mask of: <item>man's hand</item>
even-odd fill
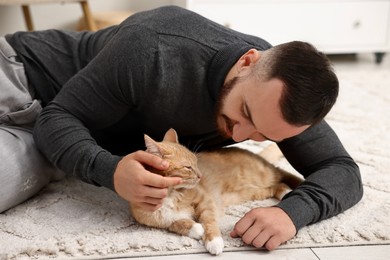
[[[282,209],[275,207],[269,207],[267,208],[257,208],[250,211],[241,219],[237,222],[233,230],[230,234],[232,238],[241,237],[246,244],[255,246],[257,248],[264,246],[266,249],[271,250],[275,249],[284,242],[294,237],[296,233],[296,229],[291,219]]]
[[[182,179],[178,177],[164,177],[150,172],[145,169],[144,165],[148,165],[159,170],[164,170],[168,168],[168,162],[155,155],[142,151],[137,151],[126,156],[119,162],[114,173],[114,184],[116,192],[124,199],[146,210],[153,211],[161,207],[163,200],[167,195],[168,190],[167,188],[181,183]]]

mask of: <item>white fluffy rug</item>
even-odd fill
[[[38,195],[25,203],[0,215],[0,259],[15,258],[94,258],[144,256],[151,255],[184,254],[205,251],[201,242],[164,231],[141,226],[134,222],[127,210],[127,204],[110,191],[85,184],[73,179],[66,179],[62,181],[51,184]],[[390,129],[390,67],[388,62],[378,66],[373,63],[372,58],[364,56],[357,65],[354,61],[336,61],[336,70],[341,82],[341,93],[337,104],[327,119],[336,131],[348,150],[358,163],[361,169],[365,192],[363,200],[353,208],[338,216],[301,229],[296,237],[281,247],[288,248],[337,246],[345,245],[390,244],[390,163],[389,152],[390,137],[388,133]],[[234,250],[250,250],[238,239],[231,239],[228,234],[237,220],[250,208],[275,204],[274,199],[260,202],[252,202],[228,208],[225,216],[220,223],[225,241],[225,251]],[[263,146],[248,142],[244,146],[256,152],[261,150]],[[278,164],[290,170],[290,166],[283,160]]]

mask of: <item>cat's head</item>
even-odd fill
[[[174,189],[183,188],[191,188],[195,186],[200,179],[201,175],[197,165],[197,159],[196,155],[185,147],[179,144],[177,134],[174,129],[169,129],[166,133],[162,142],[158,142],[154,140],[150,137],[146,135],[144,136],[145,140],[145,144],[147,148],[146,151],[150,153],[154,154],[160,157],[169,162],[169,168],[164,171],[152,171],[163,176],[172,177],[180,177],[183,179],[183,183],[175,186]]]

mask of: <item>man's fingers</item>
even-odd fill
[[[289,217],[282,209],[275,207],[270,207],[266,208],[259,208],[251,210],[242,218],[236,224],[230,235],[233,237],[241,237],[246,244],[251,244],[257,248],[264,247],[269,250],[273,250],[280,246],[284,242],[292,238],[296,232],[296,228]]]
[[[141,203],[146,203],[146,204],[158,206],[156,205],[162,205],[163,201],[163,198],[157,198],[149,197],[145,197],[143,202]]]
[[[157,156],[147,152],[143,151],[137,151],[130,155],[134,158],[133,159],[143,164],[144,164],[148,165],[156,169],[163,170],[167,169],[169,165],[169,163],[161,158]]]
[[[233,237],[242,237],[242,236],[253,224],[255,220],[254,216],[251,215],[250,212],[248,213],[236,223],[232,232],[234,236]],[[232,236],[232,234],[230,235]]]
[[[163,204],[153,205],[155,204],[143,203],[137,203],[139,204],[135,204],[139,207],[145,210],[152,212],[158,210],[162,205]]]
[[[244,242],[249,245],[253,244],[254,240],[261,234],[261,230],[260,227],[253,225],[251,227],[247,229],[241,237]]]
[[[267,231],[262,231],[264,232],[259,232],[255,238],[251,243],[254,247],[259,248],[264,246],[269,240],[271,236]]]
[[[181,183],[182,183],[182,178],[178,177],[164,177],[159,175],[153,174],[153,178],[150,178],[147,184],[150,186],[163,189],[168,187],[177,185]]]
[[[141,178],[143,178],[141,182],[145,185],[152,187],[161,188],[166,188],[172,186],[178,185],[178,184],[182,183],[182,179],[178,177],[164,177],[150,172],[144,169],[144,173]],[[137,151],[130,155],[132,159],[144,165],[147,165],[160,170],[165,170],[169,167],[169,163],[161,158],[155,155],[148,153],[144,151]]]
[[[265,244],[266,245],[264,245],[267,250],[271,250],[270,251],[275,249],[281,245],[284,241],[279,238],[281,237],[275,236],[271,237]]]
[[[167,196],[168,192],[169,191],[165,188],[159,188],[148,186],[144,186],[144,188],[140,193],[139,195],[141,196],[143,202],[150,202],[145,199],[147,198],[160,199],[160,200],[165,198]],[[154,204],[156,204],[155,202]]]
[[[234,230],[233,229],[230,233],[230,235],[232,238],[236,238],[239,237],[236,231]]]
[[[182,183],[183,181],[183,179],[179,177],[162,177],[164,178],[163,183],[163,187],[168,187],[177,185]]]

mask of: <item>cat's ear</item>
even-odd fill
[[[147,135],[144,135],[145,142],[146,148],[146,152],[153,154],[162,158],[163,156],[162,150],[160,148],[157,142],[152,139],[152,138]]]
[[[167,141],[175,143],[179,143],[177,133],[173,128],[170,128],[166,133],[164,137],[164,141]]]

